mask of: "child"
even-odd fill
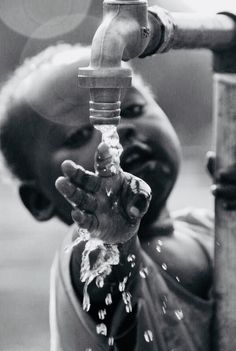
[[[77,87],[77,70],[79,66],[87,66],[89,61],[89,49],[78,46],[60,45],[48,49],[25,62],[2,89],[1,98],[1,148],[8,166],[16,177],[20,180],[19,193],[24,204],[36,219],[44,221],[56,216],[69,225],[75,222],[70,234],[66,238],[52,268],[50,316],[51,330],[51,350],[173,350],[178,351],[209,350],[212,303],[210,296],[212,269],[212,219],[204,210],[184,211],[174,217],[169,214],[166,203],[177,177],[180,160],[180,148],[178,139],[171,125],[141,78],[134,75],[133,85],[126,93],[122,101],[121,112],[121,122],[117,129],[124,150],[121,156],[121,167],[115,163],[106,144],[100,142],[100,133],[92,127],[89,121],[89,91]],[[85,242],[77,244],[69,251],[64,249],[71,245],[78,236],[77,226],[89,230],[92,237],[102,239],[108,247],[116,243],[119,251],[119,261],[99,287],[93,281],[88,288],[91,304],[89,311],[82,309],[84,284],[80,279],[81,260]],[[214,192],[227,198],[225,189],[219,184]],[[89,261],[95,261],[98,254],[95,250]],[[54,185],[57,178],[56,186],[63,196],[59,194]],[[210,158],[211,169],[214,158]],[[94,154],[96,173],[94,173]]]

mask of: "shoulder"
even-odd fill
[[[155,263],[159,265],[161,269],[164,269],[167,274],[174,279],[181,282],[181,286],[185,288],[192,293],[203,298],[207,296],[212,283],[212,269],[213,247],[213,216],[208,210],[197,210],[187,209],[173,214],[174,228],[172,232],[168,235],[158,235],[158,229],[155,236],[153,236],[146,241],[142,241],[142,246],[145,251]]]

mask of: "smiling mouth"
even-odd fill
[[[137,173],[146,168],[148,164],[154,166],[155,160],[152,150],[149,146],[143,143],[135,143],[125,148],[121,156],[121,166],[124,171],[132,173]]]
[[[141,175],[145,171],[152,171],[156,169],[160,175],[169,176],[171,172],[169,165],[167,160],[159,159],[157,155],[155,155],[151,147],[144,143],[140,142],[136,142],[130,146],[126,147],[121,155],[121,168],[125,171],[137,175]]]

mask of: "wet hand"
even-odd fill
[[[223,199],[223,205],[226,210],[236,210],[236,165],[232,166],[218,171],[218,174],[215,180],[215,184],[213,184],[211,188],[212,194],[216,197]],[[207,168],[213,180],[214,179],[216,158],[215,153],[211,152],[207,152]]]
[[[122,171],[118,164],[114,163],[108,147],[105,143],[101,143],[98,148],[95,160],[95,173],[90,172],[77,165],[71,161],[64,161],[62,165],[62,169],[64,176],[57,179],[56,186],[59,191],[73,207],[72,213],[72,217],[75,223],[81,228],[87,229],[90,233],[92,237],[97,237],[108,243],[120,243],[129,240],[138,230],[140,222],[145,213],[147,212],[151,198],[151,189],[144,181],[128,173]]]

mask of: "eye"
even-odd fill
[[[84,145],[89,141],[93,134],[94,130],[93,126],[91,125],[87,125],[85,126],[80,128],[76,130],[68,136],[63,145],[66,147],[71,148],[75,148],[80,147]]]
[[[121,113],[121,117],[130,119],[139,117],[143,114],[145,106],[144,104],[133,104],[126,107],[122,108]]]

